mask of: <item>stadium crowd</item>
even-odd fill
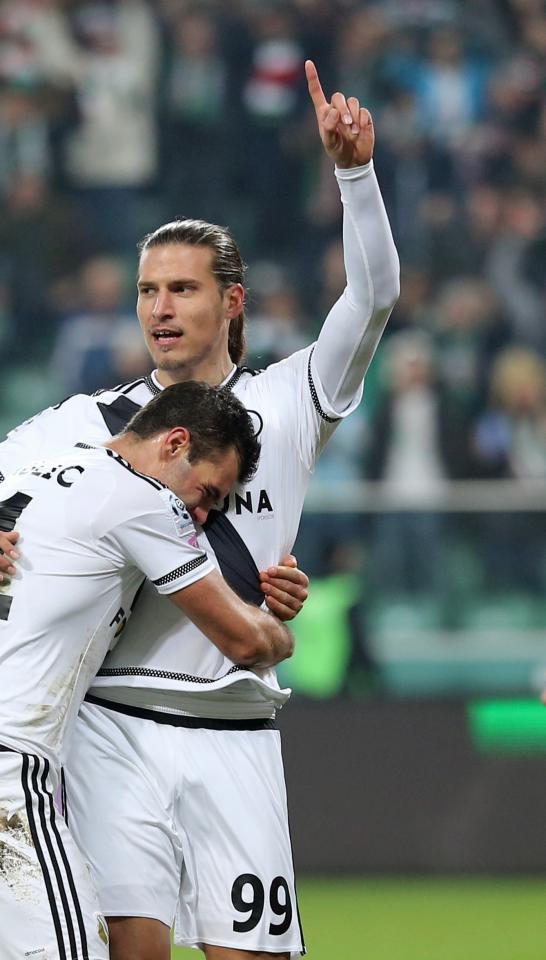
[[[160,222],[183,214],[230,224],[249,265],[250,364],[261,367],[310,341],[344,284],[338,197],[326,163],[315,143],[302,66],[306,55],[316,59],[328,90],[348,89],[373,111],[377,133],[376,166],[402,261],[402,292],[370,380],[366,404],[338,435],[321,466],[322,475],[401,480],[426,497],[429,486],[443,478],[546,477],[545,181],[546,177],[546,12],[541,0],[413,0],[404,3],[321,0],[207,2],[124,0],[4,0],[0,4],[0,367],[11,372],[1,414],[8,417],[22,383],[21,413],[32,410],[32,372],[43,368],[52,397],[132,378],[148,366],[132,306],[136,240]]]

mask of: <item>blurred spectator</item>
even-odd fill
[[[0,269],[7,285],[13,331],[25,329],[25,339],[13,336],[10,343],[10,358],[40,359],[50,351],[55,336],[56,314],[56,288],[65,278],[78,269],[85,258],[92,252],[93,246],[87,228],[70,202],[58,203],[43,177],[31,172],[12,174],[0,224]]]
[[[399,331],[409,331],[419,329],[428,329],[430,325],[430,296],[431,288],[430,277],[424,267],[407,262],[401,264],[401,283],[400,296],[388,324],[387,335],[392,335]]]
[[[66,139],[64,161],[67,182],[76,191],[84,212],[105,249],[121,252],[134,243],[142,229],[138,214],[141,191],[152,183],[157,173],[157,136],[155,128],[154,99],[158,50],[158,31],[153,13],[144,0],[113,0],[113,2],[85,2],[68,9],[70,15],[39,18],[34,30],[36,41],[46,50],[51,42],[57,54],[56,73],[74,85],[79,111],[79,123]]]
[[[451,158],[444,144],[431,136],[419,107],[415,93],[403,87],[394,87],[383,111],[377,120],[378,138],[378,163],[387,203],[391,205],[397,241],[403,258],[419,256],[424,259],[427,246],[427,232],[423,212],[427,196],[432,192],[453,191],[454,177]]]
[[[372,437],[368,453],[368,477],[373,480],[382,480],[391,495],[400,499],[402,511],[398,513],[377,515],[374,525],[375,564],[379,584],[393,593],[412,592],[428,593],[443,588],[441,556],[442,548],[443,520],[440,514],[426,510],[441,493],[445,479],[460,475],[464,467],[464,442],[457,424],[453,422],[449,405],[439,383],[431,344],[423,333],[413,332],[390,338],[387,347],[387,389],[372,426]]]
[[[538,241],[545,236],[544,199],[537,197],[525,190],[515,189],[505,199],[501,228],[492,243],[486,265],[487,274],[508,317],[513,339],[543,351],[546,345],[545,300],[546,285],[542,249]],[[528,276],[526,269],[533,260],[533,253],[541,263]]]
[[[464,237],[458,245],[459,263],[452,273],[482,274],[489,250],[499,229],[502,212],[502,198],[499,190],[486,183],[478,183],[469,189],[465,199],[464,214]]]
[[[465,430],[485,402],[490,365],[495,354],[507,336],[494,293],[490,287],[480,279],[469,277],[459,277],[448,282],[440,289],[432,314],[432,332],[435,340],[439,375],[446,394],[449,398],[457,430]]]
[[[248,331],[248,352],[250,365],[262,368],[281,359],[306,346],[308,342],[307,324],[302,312],[297,291],[280,268],[269,262],[262,262],[254,265],[248,273],[253,300],[257,301],[252,311],[252,317]]]
[[[15,178],[26,175],[44,178],[50,173],[50,153],[48,139],[48,123],[39,99],[39,89],[30,85],[24,85],[20,83],[0,81],[0,194],[5,201]]]
[[[349,540],[335,535],[323,543],[323,556],[317,559],[321,575],[313,577],[312,596],[294,623],[296,642],[295,656],[280,668],[281,682],[288,684],[300,695],[321,699],[344,695],[361,698],[369,694],[377,682],[375,662],[369,648],[364,607],[361,601],[362,566],[361,551],[353,533],[353,538]]]
[[[299,202],[301,170],[301,162],[294,139],[297,110],[301,106],[302,70],[304,55],[299,42],[296,19],[289,3],[267,3],[258,7],[252,17],[252,35],[251,66],[243,91],[243,102],[246,112],[244,151],[245,191],[249,189],[255,205],[253,211],[255,248],[260,255],[272,248],[281,252],[291,247],[300,226],[301,208]],[[287,213],[291,229],[287,230]]]
[[[358,9],[344,17],[337,35],[337,41],[334,53],[335,85],[336,89],[351,91],[353,95],[372,112],[381,106],[384,97],[387,74],[387,62],[390,49],[391,34],[389,22],[380,6],[375,5],[364,9]]]
[[[515,478],[523,480],[546,479],[546,369],[543,359],[534,353],[519,347],[510,347],[497,357],[492,371],[489,406],[478,419],[475,435],[475,454],[483,476],[500,478]]]
[[[7,285],[4,281],[0,281],[0,348],[3,348],[7,339],[9,322],[9,291]]]
[[[81,272],[79,288],[80,307],[66,318],[60,330],[53,352],[52,371],[61,386],[64,395],[80,392],[90,393],[97,389],[128,381],[147,372],[151,366],[133,311],[126,306],[127,288],[125,272],[118,261],[110,257],[98,257],[87,261]],[[123,345],[127,340],[127,355],[123,356]]]
[[[462,37],[454,24],[432,30],[427,39],[425,59],[416,63],[408,79],[417,96],[418,112],[431,138],[443,145],[447,144],[452,148],[460,146],[472,126],[483,117],[487,70],[484,63],[468,55],[464,49]]]
[[[227,67],[220,50],[218,21],[208,12],[197,8],[179,12],[173,20],[169,34],[168,61],[162,101],[162,127],[164,183],[169,219],[182,215],[220,222],[226,221],[226,196],[230,181],[228,167],[231,158],[227,103]],[[216,146],[211,149],[212,137]]]
[[[546,478],[546,367],[542,358],[520,347],[511,347],[498,356],[492,372],[489,408],[479,418],[474,435],[474,451],[480,474],[489,478],[544,482]],[[536,513],[515,513],[484,515],[481,519],[483,552],[491,586],[498,591],[515,586],[542,594],[544,587],[544,516]]]

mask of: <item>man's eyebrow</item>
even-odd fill
[[[201,285],[201,281],[194,277],[185,277],[181,276],[172,279],[167,282],[167,286],[170,287],[182,285],[188,286],[192,285],[196,286]],[[152,280],[148,280],[143,277],[137,277],[137,286],[158,286],[157,281]]]

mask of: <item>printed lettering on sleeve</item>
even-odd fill
[[[191,546],[198,546],[196,534],[195,535],[194,523],[188,510],[183,502],[170,490],[166,488],[159,491],[159,494],[173,519],[174,525],[178,536],[183,539],[189,539]]]

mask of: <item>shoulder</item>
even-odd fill
[[[157,386],[150,374],[133,380],[110,387],[101,389],[94,392],[91,397],[96,399],[98,398],[103,399],[116,398],[120,396],[125,396],[130,398],[135,402],[142,404],[161,392],[160,387]]]
[[[224,389],[234,390],[236,387],[243,388],[253,381],[257,377],[265,371],[262,369],[256,369],[245,366],[238,366],[229,380],[224,384]]]
[[[155,478],[140,473],[115,451],[107,447],[86,448],[85,444],[79,443],[80,463],[85,472],[81,486],[81,496],[88,501],[90,511],[93,516],[93,526],[97,535],[116,529],[129,529],[152,532],[165,524],[164,516],[169,513],[166,497],[167,488]]]
[[[117,486],[134,491],[135,495],[148,502],[158,505],[157,495],[161,494],[161,500],[165,501],[165,492],[172,493],[163,483],[155,478],[139,472],[127,461],[115,451],[108,447],[104,447],[106,457],[102,459],[106,464],[107,469],[117,481]],[[97,463],[102,462],[97,459]]]
[[[87,398],[89,408],[97,412],[93,414],[103,421],[111,435],[115,435],[125,427],[133,415],[139,411],[144,405],[156,395],[161,392],[149,375],[124,384],[98,391]]]
[[[263,387],[283,381],[287,382],[291,380],[300,382],[302,378],[307,378],[311,357],[315,344],[313,343],[264,368],[239,367],[225,387],[243,389],[254,386]]]

